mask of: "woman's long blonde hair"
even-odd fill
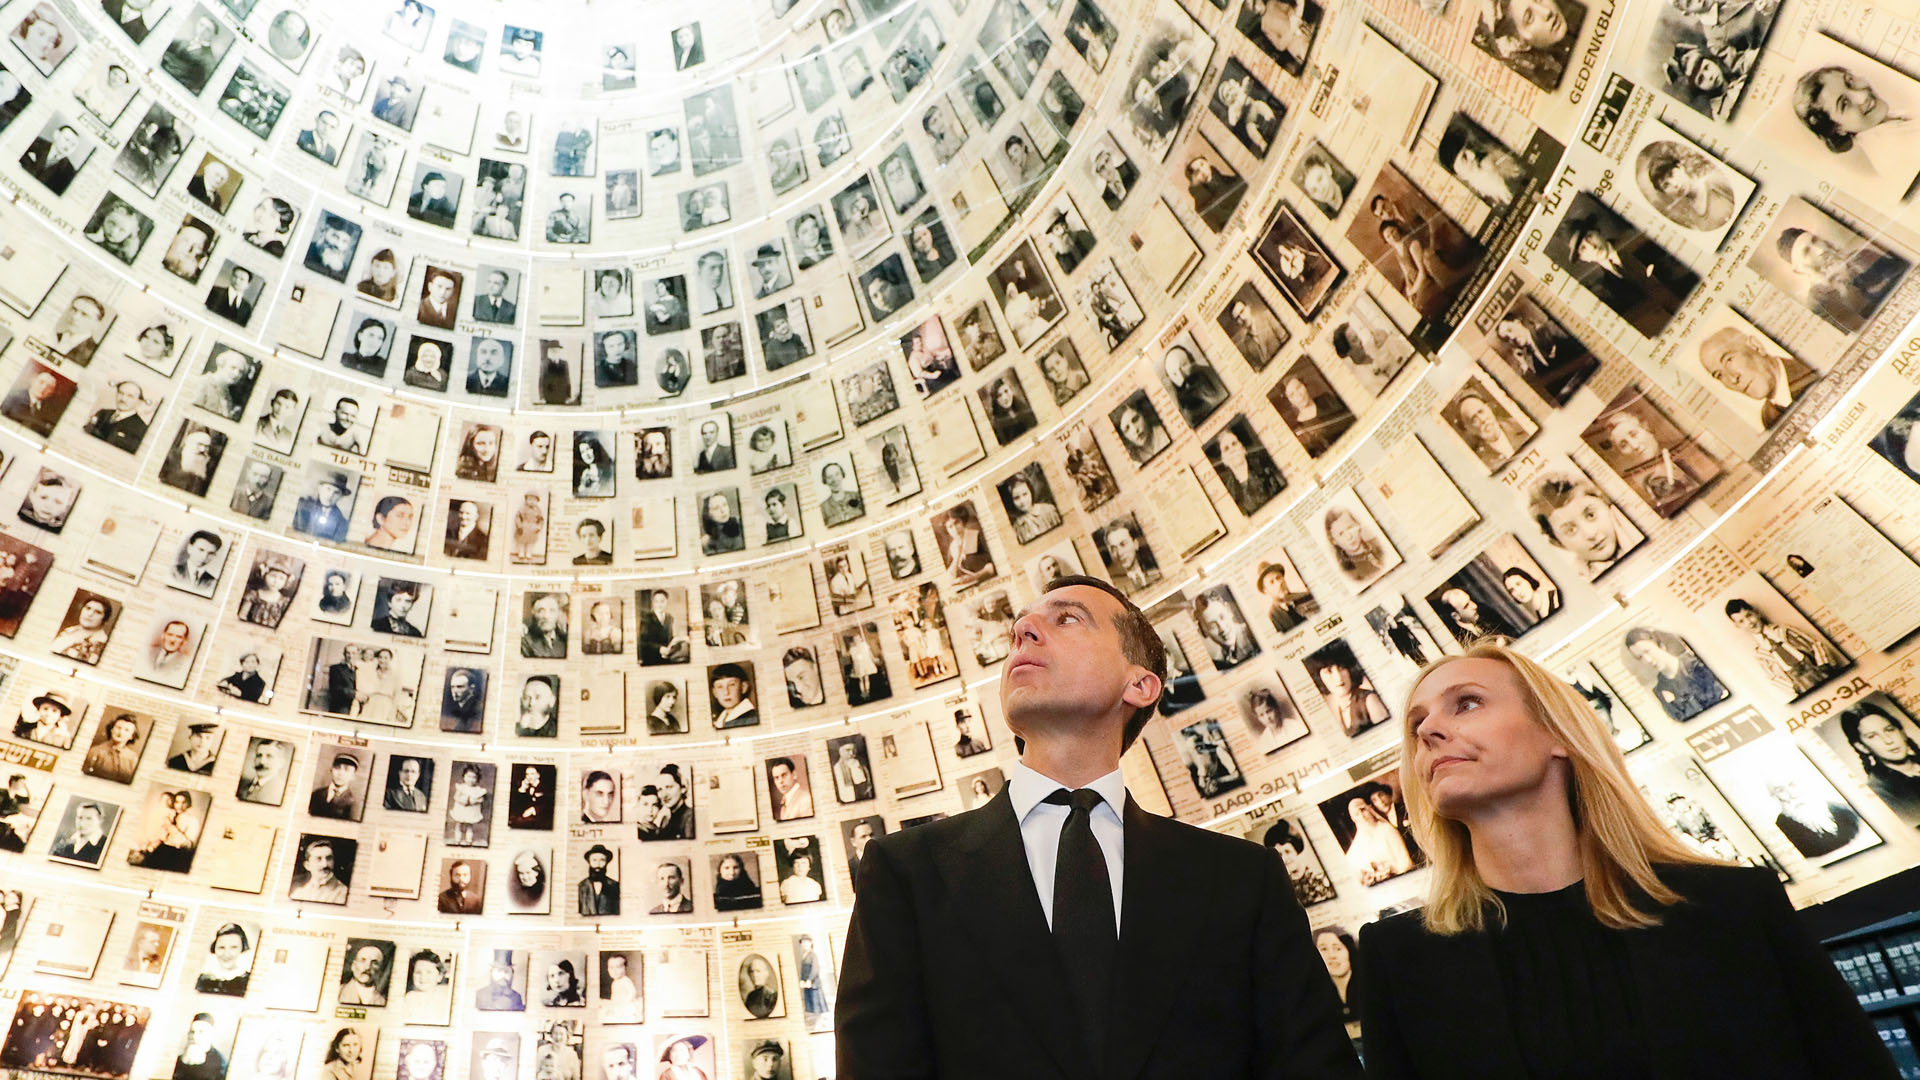
[[[1413,687],[1438,668],[1461,658],[1492,659],[1506,664],[1520,680],[1529,712],[1568,753],[1568,797],[1574,819],[1587,901],[1602,925],[1624,929],[1658,925],[1661,913],[1641,906],[1645,900],[1664,908],[1683,898],[1658,878],[1654,864],[1720,865],[1720,861],[1698,854],[1661,823],[1626,770],[1625,759],[1607,729],[1579,691],[1528,658],[1500,643],[1482,642],[1470,646],[1462,656],[1442,658],[1423,667]],[[1414,836],[1430,857],[1433,877],[1423,921],[1430,931],[1444,936],[1486,929],[1488,908],[1506,912],[1476,867],[1470,834],[1464,823],[1439,815],[1426,778],[1412,767],[1418,742],[1412,723],[1403,728],[1401,784]]]

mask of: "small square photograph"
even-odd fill
[[[418,114],[420,101],[425,89],[424,81],[417,86],[403,74],[395,73],[376,84],[371,112],[374,117],[404,131],[411,132]]]
[[[1569,459],[1560,457],[1522,482],[1516,489],[1545,540],[1568,555],[1584,580],[1595,580],[1640,546],[1647,537],[1596,484]]]
[[[1261,648],[1229,586],[1222,584],[1195,595],[1190,602],[1192,617],[1201,634],[1210,659],[1218,671],[1228,671],[1260,654]]]
[[[440,728],[444,731],[467,734],[480,733],[484,720],[488,681],[486,670],[476,668],[450,667],[445,675],[440,713]]]
[[[1711,16],[1684,3],[1666,3],[1657,8],[1658,18],[1651,24],[1648,39],[1638,50],[1637,74],[1644,85],[1654,86],[1704,116],[1717,120],[1730,119],[1744,93],[1779,10],[1777,6],[1743,9],[1729,17]]]
[[[145,635],[137,639],[142,647],[135,660],[133,673],[135,678],[182,690],[205,632],[205,625],[199,621],[160,615],[151,622]]]
[[[669,127],[651,130],[647,136],[647,154],[649,175],[658,176],[679,173],[682,161],[680,132],[677,128]]]
[[[502,40],[495,66],[503,73],[515,77],[538,79],[541,71],[541,56],[543,36],[541,31],[508,25],[502,28]]]
[[[1556,407],[1565,405],[1600,367],[1600,361],[1585,344],[1572,334],[1529,293],[1515,297],[1494,327],[1487,346],[1544,399]]]
[[[1709,776],[1725,791],[1728,799],[1747,822],[1787,843],[1814,867],[1825,866],[1883,843],[1881,836],[1864,820],[1789,735],[1770,732],[1751,739],[1708,765]],[[1766,733],[1767,722],[1751,707],[1730,722],[1739,730],[1752,725]]]
[[[1327,453],[1357,422],[1356,416],[1310,357],[1303,354],[1268,393],[1269,400],[1310,458],[1317,458]]]
[[[1463,648],[1485,639],[1516,639],[1560,609],[1562,601],[1558,587],[1517,540],[1510,534],[1500,537],[1426,596],[1427,602]]]
[[[1677,130],[1651,119],[1643,125],[1633,147],[1628,150],[1635,182],[1632,189],[1646,206],[1680,229],[1687,242],[1703,250],[1717,250],[1756,190],[1756,182],[1736,172]]]
[[[307,269],[340,283],[345,284],[362,236],[362,225],[332,212],[322,212],[315,224],[313,234],[303,264]]]
[[[99,870],[104,862],[106,851],[123,815],[123,808],[116,804],[82,795],[69,796],[65,807],[56,823],[48,856],[52,861]]]
[[[242,183],[242,177],[232,166],[212,153],[206,153],[187,184],[187,194],[217,214],[227,214]]]
[[[1244,148],[1258,158],[1267,158],[1286,113],[1286,106],[1236,58],[1228,57],[1207,109],[1228,129]]]
[[[1909,770],[1920,757],[1920,724],[1886,692],[1876,690],[1850,704],[1833,717],[1818,722],[1819,733],[1843,765],[1846,776],[1881,799],[1898,819],[1910,826],[1920,823],[1920,789]]]
[[[1252,369],[1257,372],[1264,371],[1291,340],[1291,334],[1259,290],[1251,281],[1246,281],[1221,309],[1215,320]],[[1365,354],[1364,345],[1351,343],[1345,355],[1364,373],[1386,361]],[[1399,364],[1411,355],[1412,349],[1409,343],[1405,352],[1399,356]],[[1336,329],[1336,351],[1340,350],[1340,331]],[[1043,374],[1047,373],[1044,354],[1041,360]],[[1370,387],[1376,395],[1380,387]],[[1385,380],[1379,380],[1382,388]]]
[[[373,631],[400,637],[421,638],[425,636],[432,605],[433,586],[403,579],[380,577],[377,584],[370,627]]]
[[[427,224],[449,229],[453,227],[460,200],[463,177],[446,168],[422,163],[417,166],[410,190],[406,212],[409,217]]]
[[[1254,577],[1255,588],[1268,603],[1266,615],[1276,633],[1286,633],[1300,626],[1320,611],[1320,605],[1284,548],[1275,548],[1257,567]]]
[[[1319,803],[1320,814],[1345,854],[1349,869],[1364,885],[1375,885],[1428,864],[1426,854],[1415,841],[1407,813],[1398,769],[1379,774],[1342,793]]]
[[[823,116],[814,128],[812,139],[815,150],[815,159],[823,171],[853,151],[853,141],[843,116],[836,112]]]
[[[1212,798],[1245,785],[1245,778],[1233,756],[1224,732],[1216,720],[1206,719],[1181,728],[1175,744],[1196,792],[1203,798]]]
[[[780,899],[785,906],[819,902],[826,899],[824,851],[816,835],[774,839],[774,852]],[[766,1057],[765,1042],[757,1045],[752,1056],[756,1061]]]
[[[701,540],[703,553],[711,555],[744,550],[745,538],[741,515],[738,488],[730,487],[697,493],[700,510]]]
[[[586,602],[582,641],[582,655],[621,655],[624,651],[624,603],[620,598],[600,597]]]
[[[440,871],[435,882],[440,885],[436,900],[437,909],[441,914],[470,915],[483,914],[488,864],[483,859],[442,858]],[[413,1065],[409,1065],[407,1071],[411,1078]]]
[[[1103,342],[1109,350],[1117,350],[1145,320],[1145,315],[1122,277],[1114,260],[1108,257],[1095,264],[1076,289],[1076,297],[1086,315],[1100,330]]]
[[[1093,534],[1094,544],[1111,581],[1130,595],[1138,593],[1159,582],[1162,576],[1156,557],[1146,540],[1143,529],[1134,514],[1129,512],[1106,523]]]
[[[686,734],[690,729],[683,685],[677,680],[648,680],[645,690],[645,706],[647,710],[647,734],[652,735]]]
[[[1346,237],[1424,319],[1438,319],[1482,260],[1484,252],[1477,240],[1467,234],[1396,166],[1383,165],[1367,195],[1364,212],[1357,213],[1347,228]]]
[[[1243,413],[1238,413],[1206,443],[1206,454],[1215,474],[1240,512],[1251,517],[1286,489],[1286,479],[1252,424]]]
[[[1696,324],[1694,331],[1676,353],[1682,367],[1721,405],[1754,432],[1765,432],[1778,423],[1821,374],[1788,351],[1731,307],[1717,304]]]
[[[61,532],[81,491],[81,486],[60,473],[43,466],[38,473],[16,513],[20,520],[57,535]]]
[[[121,602],[85,589],[76,589],[65,616],[49,647],[54,655],[97,666],[122,611]]]
[[[241,772],[236,787],[236,798],[242,801],[262,805],[279,806],[283,804],[295,757],[293,743],[251,735],[242,761]]]
[[[398,755],[389,755],[387,773],[382,796],[382,807],[387,810],[414,813],[426,813],[430,808],[434,784],[436,761],[430,757]]]
[[[1109,412],[1109,419],[1123,446],[1136,465],[1144,465],[1172,444],[1170,436],[1145,389],[1135,391]]]
[[[1577,0],[1543,0],[1540,15],[1529,11],[1523,16],[1508,4],[1495,5],[1479,11],[1470,38],[1476,48],[1543,91],[1553,93],[1561,83],[1586,19],[1587,5]],[[1726,26],[1713,27],[1714,35],[1726,33]],[[1705,35],[1708,29],[1702,24],[1701,31]]]
[[[102,199],[82,230],[85,237],[124,264],[131,265],[154,230],[154,221],[110,191]],[[171,243],[163,265],[190,282],[196,280],[212,242],[212,230],[188,216],[197,227],[194,236],[185,240],[178,237]],[[180,234],[187,234],[187,226],[183,223]]]
[[[716,182],[679,193],[678,202],[682,232],[691,233],[705,228],[724,224],[732,220],[729,191],[726,182]]]
[[[1760,134],[1792,159],[1832,179],[1837,187],[1870,204],[1894,210],[1907,198],[1920,174],[1920,158],[1902,132],[1920,102],[1920,81],[1826,33],[1811,33],[1798,40],[1791,69],[1773,73],[1785,86],[1758,127]],[[1753,53],[1757,53],[1774,12],[1767,12],[1767,23],[1740,25],[1742,30],[1754,30]],[[1732,27],[1724,25],[1714,29],[1722,35]]]
[[[989,276],[989,284],[994,298],[1018,346],[1023,349],[1031,345],[1064,314],[1064,305],[1047,276],[1032,243],[1029,239],[1017,246]]]
[[[1030,543],[1061,525],[1063,520],[1050,482],[1041,463],[1034,460],[995,484],[1003,506],[1013,527],[1017,542],[1024,545]]]
[[[615,494],[616,476],[616,463],[610,448],[616,445],[613,432],[607,431],[575,430],[572,434],[571,482],[572,495],[577,498],[610,498]]]
[[[486,560],[490,554],[490,535],[494,507],[490,504],[468,499],[449,500],[446,526],[443,535],[443,552],[448,558]]]
[[[462,273],[437,266],[429,266],[424,270],[415,317],[421,324],[445,330],[453,329],[459,314],[459,303],[465,277]]]
[[[1456,112],[1448,121],[1439,141],[1436,153],[1438,163],[1492,210],[1504,211],[1525,193],[1530,176],[1528,166],[1501,141],[1464,112]]]
[[[755,318],[763,358],[768,371],[775,371],[813,355],[814,347],[806,317],[805,301],[793,300],[784,304],[756,313]]]
[[[77,383],[50,367],[37,361],[32,361],[23,366],[7,396],[0,403],[0,414],[44,438],[49,437],[75,396]]]
[[[1323,244],[1310,232],[1292,209],[1282,203],[1254,245],[1253,256],[1298,314],[1305,319],[1313,318],[1344,272]]]
[[[892,227],[886,215],[871,174],[863,173],[833,196],[830,200],[840,232],[850,254],[858,256],[870,250],[892,234]]]
[[[848,703],[857,706],[889,698],[892,692],[881,644],[879,627],[876,623],[869,622],[844,629],[837,634],[837,658]],[[830,747],[835,769],[836,784],[840,784],[841,750]],[[866,764],[863,741],[859,764]],[[869,793],[866,797],[871,798],[871,777],[869,773],[867,780]]]
[[[513,343],[501,338],[476,336],[471,339],[468,370],[464,385],[468,393],[485,397],[506,398],[511,390]],[[451,344],[416,335],[411,340],[406,383],[444,391],[448,381]]]
[[[770,757],[765,763],[767,785],[773,820],[782,822],[811,818],[815,813],[807,759],[802,755]]]
[[[709,701],[709,714],[715,731],[758,725],[760,721],[755,702],[755,680],[752,662],[743,661],[710,665],[706,673]]]
[[[1664,249],[1653,238],[1590,193],[1577,193],[1545,248],[1547,256],[1622,319],[1647,338],[1659,337],[1699,283],[1698,275],[1681,260]],[[1763,240],[1754,257],[1755,270],[1768,277],[1760,265],[1769,246]]]
[[[215,243],[215,231],[212,226],[189,214],[183,216],[181,223],[167,247],[161,261],[162,268],[191,284],[199,282]],[[100,238],[104,241],[110,241],[113,228],[105,228]]]
[[[313,763],[314,774],[312,792],[308,805],[309,816],[359,822],[363,817],[369,788],[372,778],[372,752],[364,747],[352,747],[341,744],[318,744]]]
[[[357,604],[360,580],[359,573],[341,568],[329,568],[324,572],[320,590],[313,595],[309,616],[317,621],[338,625],[351,625]],[[297,575],[289,588],[289,596],[298,583]]]
[[[1460,387],[1436,411],[1441,420],[1460,438],[1490,472],[1503,468],[1517,456],[1520,450],[1539,430],[1539,426],[1481,369],[1475,366]]]
[[[857,550],[843,549],[829,552],[823,559],[822,567],[827,579],[829,599],[835,615],[846,615],[870,608],[873,603],[873,592],[864,554]]]
[[[755,299],[763,299],[787,288],[793,284],[793,271],[789,261],[786,239],[776,235],[755,248],[748,266],[748,279]]]
[[[161,55],[161,69],[191,94],[197,96],[205,89],[212,75],[234,42],[235,34],[223,26],[204,5],[196,3],[180,27],[179,33]],[[43,74],[50,74],[52,67],[44,63],[41,57],[56,55],[63,58],[66,53],[56,46],[53,54],[40,48],[41,58],[22,48]],[[77,42],[70,31],[54,34],[55,38],[64,39],[65,50],[70,50]],[[51,4],[40,4],[29,17],[45,8],[51,14]]]
[[[454,760],[448,770],[454,781],[450,788],[443,839],[447,846],[484,848],[488,846],[493,815],[497,766],[493,763]]]
[[[552,206],[545,218],[544,235],[547,242],[558,244],[588,244],[591,240],[591,200],[583,201],[572,191],[561,191],[556,194]]]
[[[1913,263],[1836,219],[1811,202],[1798,196],[1789,200],[1756,245],[1748,265],[1766,281],[1844,333],[1853,334],[1864,328],[1905,276]]]
[[[1584,661],[1562,672],[1563,676],[1587,701],[1589,705],[1602,720],[1622,753],[1628,753],[1649,742],[1651,738],[1641,722],[1614,690],[1591,661]],[[1657,811],[1662,810],[1657,797],[1654,801]]]
[[[1162,379],[1182,417],[1191,428],[1197,429],[1228,397],[1229,389],[1214,366],[1206,357],[1190,330],[1185,331],[1166,349],[1159,366]]]
[[[1729,697],[1729,690],[1682,637],[1669,631],[1636,624],[1627,630],[1622,639],[1622,662],[1645,690],[1653,694],[1673,721],[1685,723]]]
[[[1235,20],[1236,29],[1262,52],[1296,79],[1303,74],[1305,63],[1323,16],[1323,7],[1312,0],[1253,0],[1241,9]]]
[[[1749,571],[1725,590],[1710,598],[1701,612],[1709,624],[1731,648],[1746,648],[1782,702],[1796,702],[1852,667],[1854,663],[1813,623],[1800,612],[1757,571]]]
[[[219,110],[257,138],[263,141],[270,137],[291,97],[291,91],[243,60],[235,70],[219,101]]]
[[[152,728],[153,717],[122,708],[108,708],[103,713],[81,767],[82,774],[121,784],[130,784]]]
[[[1679,427],[1642,391],[1632,386],[1624,387],[1583,432],[1582,439],[1664,519],[1675,515],[1723,471],[1718,461],[1698,440]]]
[[[1009,365],[989,382],[976,391],[997,442],[1003,446],[1012,444],[1036,428],[1038,421],[1017,369]],[[1144,391],[1138,394],[1144,402]]]
[[[295,141],[297,148],[329,167],[338,165],[353,128],[334,109],[322,108],[317,110],[305,128],[301,129]]]
[[[892,253],[858,275],[858,287],[876,324],[887,319],[910,303],[915,295],[901,256]]]
[[[1351,485],[1332,494],[1315,535],[1323,552],[1338,568],[1356,594],[1365,589],[1403,561],[1389,539],[1360,499]]]

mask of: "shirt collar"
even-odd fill
[[[1049,795],[1059,788],[1067,786],[1033,769],[1022,762],[1016,762],[1012,768],[1006,787],[1018,822],[1024,823],[1037,806]],[[1085,785],[1099,792],[1108,808],[1118,817],[1127,797],[1125,782],[1122,772],[1117,769]]]

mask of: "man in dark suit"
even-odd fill
[[[150,19],[151,0],[101,0],[101,7],[108,20],[119,27],[135,45],[143,44],[157,18]]]
[[[422,179],[420,188],[410,197],[407,212],[413,218],[443,227],[451,228],[457,210],[454,201],[448,197],[448,181],[441,172],[427,172]]]
[[[0,413],[45,437],[51,433],[66,409],[69,398],[62,391],[59,378],[49,370],[41,369],[22,385],[9,393],[4,401],[0,401]]]
[[[83,428],[86,433],[129,453],[136,453],[148,429],[148,421],[141,416],[140,410],[147,405],[142,388],[131,380],[122,380],[114,384],[115,401],[113,406],[97,410]]]
[[[248,294],[253,282],[253,275],[246,268],[236,265],[230,265],[227,284],[223,286],[216,284],[207,296],[206,305],[208,310],[243,326],[250,320],[255,302]]]
[[[845,1080],[905,1076],[962,1080],[986,1076],[1148,1080],[1294,1077],[1334,1080],[1362,1075],[1340,1021],[1340,1006],[1279,858],[1255,845],[1146,814],[1126,794],[1118,758],[1154,714],[1167,669],[1164,649],[1147,617],[1114,587],[1095,578],[1058,578],[1014,625],[1015,644],[1000,681],[1007,725],[1025,741],[1025,754],[996,798],[972,812],[872,840],[862,857],[837,1010],[838,1075]],[[1193,917],[1195,896],[1208,897],[1206,918]]]
[[[511,324],[516,320],[516,302],[507,296],[509,280],[506,271],[492,270],[486,274],[486,291],[475,298],[473,305],[473,318],[478,321],[500,324]]]
[[[1594,200],[1582,215],[1579,201],[1562,228],[1568,244],[1569,271],[1613,311],[1648,337],[1658,336],[1699,282],[1694,272],[1629,223]]]
[[[605,845],[595,844],[586,851],[587,874],[578,884],[578,911],[581,916],[606,915],[618,915],[620,911],[620,883],[608,875],[613,853]]]
[[[341,715],[349,714],[357,692],[357,680],[352,654],[353,646],[346,646],[339,661],[329,666],[327,684],[325,690],[326,711]]]
[[[40,181],[55,195],[63,195],[74,178],[80,165],[88,155],[83,152],[80,136],[74,127],[62,125],[49,137],[36,138],[19,160],[22,169]],[[77,153],[80,161],[74,160]]]
[[[336,754],[332,762],[328,782],[315,788],[310,797],[309,812],[312,816],[355,821],[359,821],[362,815],[361,796],[355,786],[360,766],[359,760],[351,754]]]

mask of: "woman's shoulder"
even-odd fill
[[[1396,950],[1447,941],[1448,937],[1431,932],[1425,923],[1423,910],[1418,908],[1389,916],[1363,925],[1359,932],[1359,942],[1363,955],[1381,947]]]
[[[1700,906],[1718,906],[1726,904],[1751,903],[1780,891],[1781,887],[1776,873],[1769,868],[1720,864],[1660,864],[1655,869],[1662,882],[1682,896],[1688,903]]]

